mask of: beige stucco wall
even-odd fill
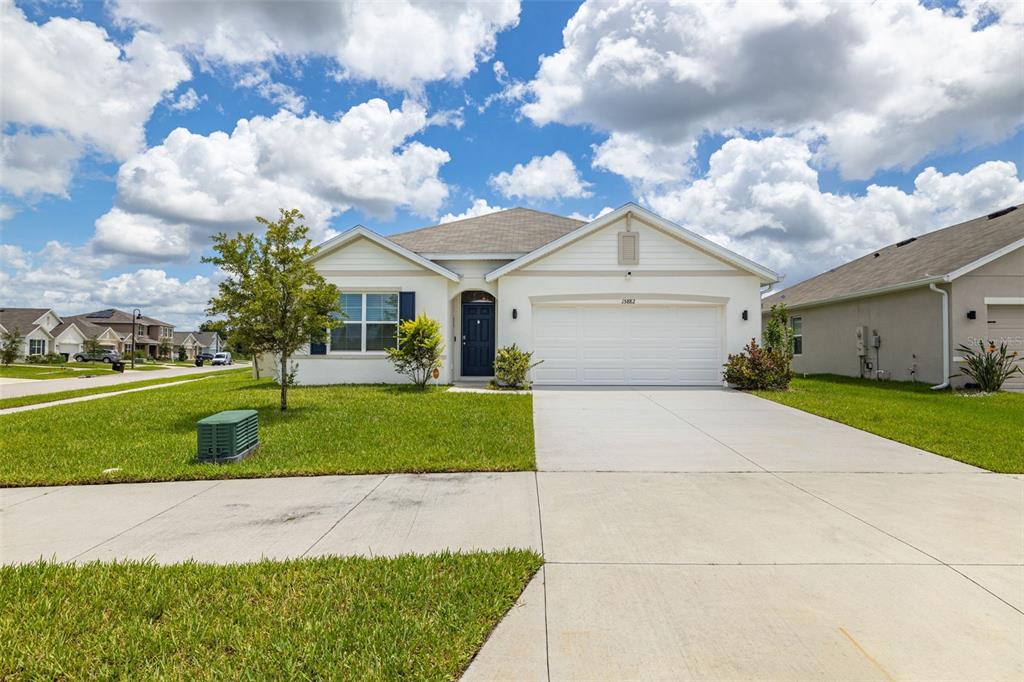
[[[913,290],[794,310],[790,313],[803,319],[803,354],[794,358],[793,367],[797,373],[832,373],[858,377],[861,366],[856,351],[855,329],[860,325],[868,325],[870,333],[878,333],[882,340],[876,368],[887,370],[895,380],[918,380],[938,384],[942,379],[941,296],[924,286]],[[961,343],[973,345],[980,339],[989,339],[986,298],[1024,298],[1024,248],[988,264],[941,287],[949,292],[949,316],[951,375],[959,374],[956,348]],[[964,377],[952,376],[951,381],[955,386],[964,383]],[[967,319],[968,310],[976,311],[976,320]],[[871,348],[870,359],[875,364],[875,352]],[[911,374],[911,367],[916,367],[916,374]]]
[[[861,362],[856,350],[856,328],[865,324],[870,334],[878,334],[882,340],[877,355],[874,348],[869,349],[869,360],[875,368],[889,371],[895,380],[916,380],[938,383],[942,376],[941,296],[924,287],[906,291],[796,310],[791,313],[803,319],[803,354],[794,358],[793,368],[796,373],[831,373],[855,377],[860,375]]]

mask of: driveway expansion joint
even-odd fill
[[[299,557],[304,558],[326,537],[336,528],[357,508],[381,486],[384,482],[390,478],[391,474],[385,474],[378,483],[374,486],[336,521],[307,548]]]

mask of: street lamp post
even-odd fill
[[[133,371],[135,368],[138,336],[138,323],[142,316],[141,311],[138,307],[133,310],[133,322],[132,337],[133,341],[132,346],[132,356],[131,360]]]

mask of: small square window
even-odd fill
[[[341,308],[345,318],[350,321],[362,321],[362,306],[363,294],[342,294],[341,299]]]
[[[357,323],[352,325],[347,323],[331,329],[330,348],[333,351],[340,351],[357,352],[362,350],[361,343],[361,333],[362,325]]]
[[[366,351],[382,351],[388,348],[393,348],[397,347],[397,325],[394,323],[378,324],[368,323],[366,326]]]

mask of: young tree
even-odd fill
[[[399,344],[397,348],[387,348],[388,357],[398,373],[406,375],[419,387],[423,388],[432,376],[433,370],[441,368],[441,356],[444,351],[444,346],[440,332],[440,326],[438,322],[424,315],[420,315],[416,319],[403,321],[399,327]]]
[[[158,348],[158,355],[160,359],[168,359],[171,357],[171,353],[173,346],[172,339],[165,337],[160,340]]]
[[[89,338],[84,340],[83,345],[83,352],[88,353],[95,353],[101,351],[102,347],[96,338]]]
[[[794,352],[794,333],[789,320],[789,313],[784,303],[772,306],[769,318],[765,325],[762,336],[765,349],[775,352],[780,352],[791,360]]]
[[[24,341],[24,336],[17,328],[0,334],[0,364],[7,366],[14,362],[22,355],[21,348]]]
[[[308,237],[308,227],[299,222],[305,218],[297,209],[281,210],[279,220],[275,222],[258,216],[256,220],[267,229],[262,239],[252,233],[239,233],[233,238],[221,232],[213,237],[216,255],[202,259],[220,267],[228,276],[219,286],[219,294],[209,301],[208,314],[225,316],[227,326],[249,343],[251,350],[272,353],[280,364],[280,410],[287,410],[287,389],[294,381],[289,359],[301,348],[312,341],[323,342],[327,331],[338,323],[330,314],[338,310],[340,293],[335,285],[327,283],[308,260],[317,252]]]

